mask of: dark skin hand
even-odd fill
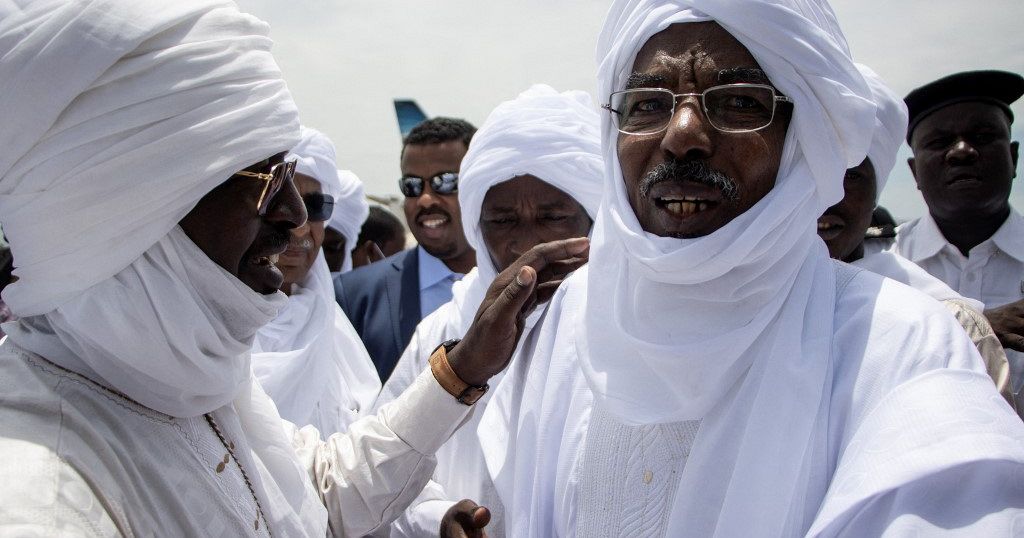
[[[483,385],[492,376],[503,370],[510,360],[522,332],[525,319],[536,305],[549,300],[563,280],[572,272],[586,263],[589,253],[589,239],[582,237],[540,244],[530,249],[498,275],[489,288],[471,326],[462,340],[446,355],[453,370],[466,384]]]
[[[999,307],[985,310],[985,315],[1003,346],[1009,349],[1024,352],[1024,299]]]
[[[486,538],[487,534],[484,528],[489,522],[491,517],[489,510],[468,499],[464,499],[453,506],[447,511],[441,522],[438,535],[442,538]]]

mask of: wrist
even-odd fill
[[[472,361],[467,359],[467,355],[464,352],[466,348],[461,342],[447,353],[447,359],[452,369],[459,378],[469,385],[473,385],[480,386],[485,385],[491,376],[480,371],[472,366]]]
[[[437,381],[444,389],[461,403],[468,405],[472,405],[486,393],[489,387],[486,382],[490,375],[479,375],[458,358],[460,354],[456,352],[459,340],[449,340],[437,347],[428,360],[432,373]]]

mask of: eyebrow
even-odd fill
[[[667,80],[665,76],[645,73],[634,72],[628,78],[625,89],[630,89],[648,87],[665,87]]]
[[[742,67],[723,69],[718,72],[718,81],[723,84],[742,83],[751,83],[771,85],[771,83],[764,71],[758,68]]]

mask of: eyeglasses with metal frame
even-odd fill
[[[265,215],[273,199],[285,183],[292,180],[294,176],[297,159],[294,159],[273,165],[268,173],[253,172],[245,170],[236,172],[232,175],[252,178],[264,181],[264,185],[257,203],[257,211],[260,217]]]
[[[706,89],[702,92],[676,94],[665,88],[638,88],[613,92],[609,98],[609,103],[601,106],[612,113],[619,132],[631,135],[649,135],[659,133],[667,128],[676,110],[677,102],[682,98],[697,97],[709,123],[719,131],[730,133],[741,133],[757,131],[771,125],[779,102],[792,103],[791,99],[776,92],[774,87],[763,84],[740,83],[715,86]]]
[[[444,172],[429,178],[431,188],[435,193],[444,195],[457,193],[459,174],[456,172]],[[417,176],[407,175],[399,179],[399,188],[403,195],[409,198],[419,197],[423,191],[425,179]]]

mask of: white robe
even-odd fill
[[[272,322],[260,329],[254,342],[252,359],[254,372],[263,388],[274,401],[283,419],[299,425],[311,424],[326,435],[347,430],[348,425],[369,411],[381,387],[379,377],[363,344],[351,323],[335,301],[329,270],[320,252],[302,286],[295,285],[286,305]],[[422,367],[413,377],[422,372]]]
[[[811,515],[802,531],[811,536],[862,536],[948,533],[959,536],[1008,536],[1024,512],[1024,427],[993,388],[976,351],[952,318],[938,303],[899,283],[839,264],[834,331],[832,335],[828,400],[815,424],[825,442],[807,449],[804,472],[824,472],[809,481],[821,487],[793,493],[797,512]],[[510,431],[506,440],[483,441],[493,479],[506,510],[506,533],[512,536],[659,536],[667,532],[674,500],[690,475],[704,471],[687,466],[690,450],[702,442],[698,420],[634,426],[621,422],[596,402],[576,359],[576,318],[582,310],[587,278],[585,269],[572,276],[556,294],[545,316],[529,337],[484,414],[482,423],[503,422]],[[741,519],[716,522],[717,536],[730,536],[745,523]],[[764,465],[771,466],[775,457],[763,453]],[[709,536],[712,532],[689,530],[691,534]]]
[[[228,453],[203,416],[187,418],[172,417],[153,411],[20,348],[8,339],[0,348],[0,389],[5,403],[0,409],[0,514],[0,536],[267,536],[265,524],[254,530],[256,503],[234,461],[221,465]],[[281,420],[281,427],[296,453],[279,456],[298,459],[328,510],[331,536],[363,536],[386,526],[419,491],[434,469],[433,454],[472,409],[457,402],[425,371],[405,394],[378,414],[353,423],[346,434],[337,434],[323,441],[314,427],[301,428]],[[211,413],[252,481],[259,479],[234,403]],[[270,519],[273,507],[261,501],[263,511]],[[270,403],[261,390],[252,398]]]

